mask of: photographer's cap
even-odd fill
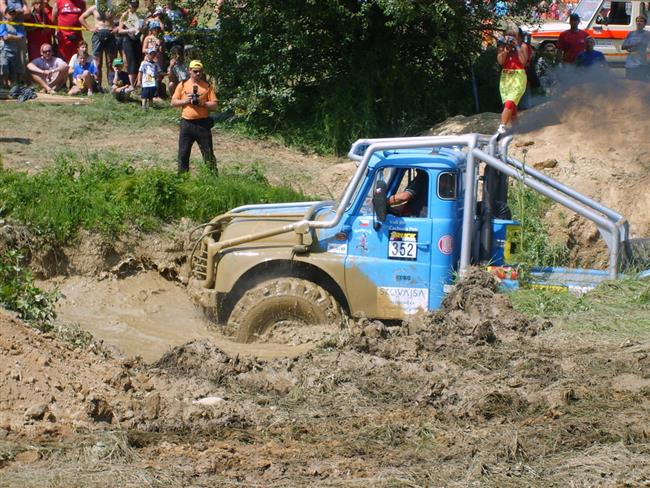
[[[203,69],[203,65],[201,61],[199,60],[192,60],[189,64],[189,69]]]
[[[153,54],[157,52],[157,49],[153,47],[147,49],[147,54]]]
[[[115,58],[113,61],[112,65],[115,67],[118,66],[123,66],[124,64],[123,60],[120,58]]]
[[[153,20],[148,23],[149,30],[150,29],[154,29],[156,28],[161,29],[161,26],[159,22],[155,20]]]

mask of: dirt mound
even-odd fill
[[[237,356],[233,358],[218,347],[206,340],[193,341],[170,350],[153,366],[165,370],[169,373],[178,376],[186,376],[207,379],[219,383],[225,377],[250,371],[256,363],[250,359],[241,359]]]
[[[360,351],[379,355],[385,358],[419,359],[424,351],[432,352],[448,348],[454,349],[463,348],[470,344],[479,346],[493,344],[501,340],[512,341],[526,336],[531,337],[550,327],[551,323],[529,318],[514,310],[507,296],[497,293],[499,285],[497,280],[491,274],[473,267],[444,299],[440,310],[415,316],[409,322],[397,327],[389,327],[378,321],[361,321],[353,326],[350,334],[353,347]]]

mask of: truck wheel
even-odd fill
[[[339,324],[343,317],[339,304],[329,293],[320,286],[309,281],[296,278],[278,278],[266,281],[247,291],[236,304],[230,316],[229,325],[236,333],[237,341],[248,343],[263,340],[262,335],[276,327],[300,325],[306,326],[324,324]]]

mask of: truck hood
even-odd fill
[[[277,229],[301,221],[309,208],[319,202],[299,202],[301,203],[278,205],[273,204],[265,205],[256,205],[249,209],[243,208],[238,212],[242,217],[232,219],[223,230],[218,240],[222,241]],[[300,243],[300,238],[293,230],[277,235],[256,240],[240,245],[246,247],[272,244],[277,245],[294,245]],[[333,219],[336,204],[330,203],[317,210],[310,219],[318,221]],[[316,235],[321,235],[319,230]]]

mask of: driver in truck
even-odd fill
[[[392,213],[403,216],[420,217],[427,215],[428,177],[427,172],[423,170],[416,170],[416,175],[409,183],[403,191],[399,191],[388,198],[387,203]]]

